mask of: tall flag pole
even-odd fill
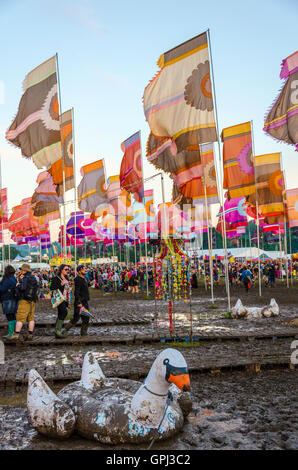
[[[67,255],[66,232],[66,207],[65,194],[66,190],[65,181],[65,157],[64,153],[63,136],[63,132],[62,109],[61,92],[60,81],[59,69],[58,58],[58,54],[57,52],[55,56],[56,60],[57,77],[58,89],[59,104],[60,114],[60,128],[61,138],[62,146],[61,144],[62,152],[62,157],[63,179],[63,225],[64,253],[65,258]]]
[[[222,175],[221,160],[222,160],[221,155],[221,148],[219,134],[218,114],[217,105],[214,74],[213,63],[210,34],[210,30],[208,28],[207,32],[209,52],[210,54],[210,60],[212,83],[214,102],[214,106],[216,127],[216,131],[218,147],[218,153],[220,173],[216,173],[219,175],[221,181],[223,181]],[[230,289],[228,275],[228,260],[227,245],[226,230],[226,226],[225,217],[223,217],[224,239],[225,266],[225,273],[226,291],[228,299],[228,311],[232,310],[231,309],[230,294]],[[220,193],[221,204],[224,209],[224,198],[222,184],[219,185]]]
[[[2,245],[2,269],[4,273],[5,261],[5,252],[4,237],[4,233],[3,231],[4,227],[3,208],[3,201],[2,182],[2,156],[0,153],[0,187],[1,207],[2,214],[1,221],[1,225]]]
[[[145,257],[146,277],[146,293],[147,297],[149,296],[149,292],[148,271],[148,266],[147,239],[147,212],[145,204],[145,195],[143,166],[143,157],[141,145],[141,131],[139,131],[140,139],[141,163],[142,173],[142,193],[141,195],[143,196],[142,201],[145,207],[145,232],[144,230],[145,238]],[[141,244],[140,246],[140,255],[141,253]]]
[[[282,176],[283,196],[284,212],[283,216],[284,224],[284,238],[286,265],[286,278],[287,288],[289,288],[288,263],[288,255],[287,250],[288,252],[287,245],[287,227],[286,208],[285,201],[287,197],[286,185],[285,178],[285,171],[283,168],[282,152],[280,158],[281,160],[281,169],[283,176]]]
[[[207,235],[209,254],[209,266],[210,274],[211,296],[211,300],[213,304],[214,302],[214,292],[213,288],[214,284],[213,275],[213,261],[212,244],[212,240],[210,244],[210,236],[209,227],[210,223],[209,218],[209,209],[207,201],[206,181],[204,164],[202,161],[202,172],[204,191],[204,196],[205,206],[207,225]],[[200,145],[200,152],[202,155],[202,150]],[[204,216],[203,219],[204,221]]]
[[[260,230],[259,213],[258,196],[257,179],[256,170],[254,171],[255,191],[256,210],[257,222],[257,237],[258,259],[258,273],[259,293],[260,298],[262,294],[261,276],[260,263]],[[256,158],[254,142],[253,123],[253,121],[251,121],[251,127],[252,133],[251,131],[252,139],[252,156],[254,164],[254,168],[255,168],[256,162]]]
[[[73,155],[73,164],[74,184],[74,191],[75,211],[75,230],[74,253],[75,269],[75,273],[76,275],[77,263],[77,249],[76,224],[77,201],[77,194],[76,173],[76,163],[75,142],[74,121],[74,109],[73,106],[71,110],[72,120],[72,135]]]

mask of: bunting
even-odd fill
[[[28,74],[23,81],[23,87],[24,93],[21,99],[16,117],[6,133],[6,139],[21,150],[24,157],[31,158],[39,170],[40,168],[50,165],[60,158],[61,154],[61,146],[58,95],[57,90],[56,59],[54,56],[36,68]]]

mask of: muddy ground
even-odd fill
[[[155,449],[298,449],[298,414],[297,387],[298,371],[280,368],[253,373],[242,371],[228,371],[215,374],[205,373],[191,375],[194,410],[187,420],[182,433],[163,443],[153,444]],[[17,372],[20,365],[29,371],[31,367],[47,366],[55,371],[63,364],[72,364],[80,370],[84,353],[88,350],[94,351],[106,374],[116,376],[124,371],[128,378],[135,368],[140,369],[144,359],[144,375],[148,371],[155,355],[164,345],[158,343],[153,345],[135,345],[118,347],[57,345],[44,347],[24,345],[6,347],[6,365]],[[240,296],[244,305],[267,305],[272,297],[277,300],[281,311],[280,317],[252,321],[226,319],[227,304],[223,285],[215,288],[215,308],[211,308],[210,295],[202,286],[193,291],[192,308],[195,328],[245,330],[251,331],[269,325],[278,329],[283,322],[298,316],[298,282],[288,290],[281,282],[275,289],[263,289],[263,296],[259,298],[256,286],[247,295],[241,286],[232,288],[232,307]],[[113,326],[91,326],[91,333],[120,335],[137,332],[151,331],[156,325],[154,320],[155,305],[153,299],[147,300],[143,293],[133,297],[128,294],[103,294],[92,291],[91,309],[103,323],[114,322]],[[75,436],[63,442],[45,438],[37,434],[28,422],[25,404],[26,395],[22,393],[0,397],[0,449],[93,449],[108,448]],[[218,344],[210,342],[195,348],[184,349],[190,367],[193,358],[212,361],[220,366],[225,358],[243,356],[243,344],[231,341]],[[250,343],[246,344],[246,354],[260,356],[267,347],[276,355],[288,353],[289,341]],[[36,321],[55,322],[55,313],[47,300],[38,303]],[[175,312],[188,312],[183,315],[177,314],[177,325],[185,330],[189,328],[189,305],[181,301],[175,304]],[[166,331],[168,327],[167,302],[157,302],[157,328]],[[36,335],[53,335],[53,327],[46,328],[36,328]],[[79,335],[79,328],[70,331],[72,335]],[[5,334],[5,329],[1,328],[0,335]],[[117,448],[131,448],[125,445]],[[148,322],[142,325],[139,320]]]
[[[274,370],[254,374],[239,372],[230,372],[213,375],[199,375],[192,378],[192,394],[194,402],[194,407],[193,411],[186,421],[183,431],[173,438],[165,442],[155,443],[153,449],[168,450],[175,449],[179,450],[198,449],[261,449],[265,450],[278,449],[298,449],[298,390],[297,385],[298,371],[280,370]],[[105,446],[74,436],[64,442],[39,436],[28,422],[25,408],[9,406],[0,406],[0,449],[89,449],[114,449],[116,447]],[[123,445],[115,449],[142,449],[147,447]]]

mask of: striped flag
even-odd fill
[[[138,131],[127,139],[121,144],[121,148],[124,154],[121,164],[120,173],[120,184],[121,188],[134,195],[135,199],[139,202],[141,202],[144,196],[143,179],[142,166],[141,155],[140,132]]]

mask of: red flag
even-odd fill
[[[142,167],[141,154],[140,135],[139,131],[127,139],[121,144],[121,148],[124,154],[121,164],[120,173],[120,186],[128,192],[134,194],[135,200],[141,202],[143,198],[144,192],[143,184]]]

